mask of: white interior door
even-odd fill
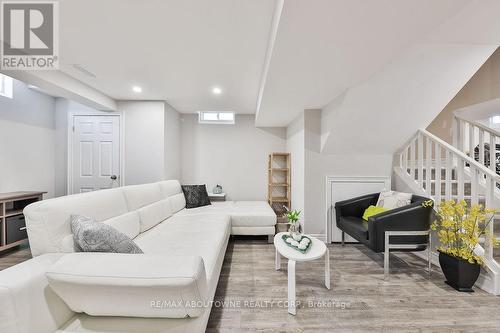
[[[119,116],[105,115],[74,115],[73,120],[72,175],[72,183],[70,187],[71,193],[80,193],[120,186],[120,121]]]
[[[378,192],[385,190],[390,190],[390,177],[330,177],[326,180],[329,182],[330,193],[329,194],[332,211],[330,222],[331,238],[330,237],[331,242],[341,242],[341,230],[337,228],[336,224],[335,211],[334,207],[336,202],[353,198],[367,194]],[[345,242],[358,242],[354,239],[346,234]]]

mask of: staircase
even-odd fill
[[[453,127],[453,135],[454,146],[480,164],[489,169],[495,174],[500,175],[500,150],[499,152],[500,133],[496,130],[488,127],[476,121],[466,119],[458,115],[455,115]],[[494,220],[493,231],[497,239],[500,239],[500,208],[500,182],[496,182],[495,185],[493,207],[498,209],[499,213],[495,215]],[[500,247],[493,248],[493,256],[499,264],[500,262]]]
[[[469,128],[462,119],[453,126],[459,130],[456,136],[456,146],[453,146],[424,130],[419,130],[396,154],[395,175],[414,193],[431,197],[438,203],[443,200],[464,200],[470,204],[482,204],[489,208],[496,208],[500,211],[500,191],[497,187],[500,183],[500,175],[484,164],[484,148],[480,149],[478,161],[468,156],[462,147],[472,148],[472,152],[477,144],[470,142],[464,143],[464,136],[460,135],[473,128],[466,139],[477,140],[496,140],[496,136],[488,134],[486,129],[471,124]],[[477,286],[493,294],[500,295],[500,250],[494,249],[490,242],[483,240],[475,252],[484,256],[485,260]],[[500,236],[500,214],[495,214],[494,222],[489,225],[490,232]],[[493,157],[496,152],[489,152]],[[496,167],[494,162],[492,168]],[[489,146],[495,147],[495,144]]]

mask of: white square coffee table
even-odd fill
[[[275,269],[279,271],[281,264],[281,256],[282,256],[288,259],[288,312],[293,315],[296,314],[295,265],[297,261],[300,262],[315,260],[324,256],[325,258],[325,285],[328,290],[330,287],[329,251],[325,244],[317,238],[307,235],[307,237],[311,239],[311,245],[308,251],[304,254],[290,247],[283,241],[282,236],[290,233],[284,232],[280,232],[274,236],[274,245],[276,250],[275,265]]]

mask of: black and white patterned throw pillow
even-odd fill
[[[206,188],[206,185],[182,185],[182,189],[185,197],[186,204],[186,208],[194,208],[209,205],[211,205]]]
[[[144,252],[139,248],[135,242],[126,235],[107,224],[98,222],[90,218],[80,215],[71,215],[71,228],[75,245],[75,250],[78,252],[100,252],[119,253],[140,254]]]

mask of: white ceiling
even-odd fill
[[[60,55],[62,71],[116,99],[166,100],[181,112],[193,112],[203,110],[233,110],[240,113],[254,113],[275,3],[270,0],[148,0],[144,1],[122,0],[75,0],[60,2]],[[72,64],[77,64],[96,75],[95,78],[82,73],[74,68]],[[215,86],[221,87],[224,93],[215,97],[210,90]],[[135,85],[142,86],[142,94],[134,94],[130,88]]]
[[[359,0],[286,0],[279,24],[279,28],[257,120],[257,125],[274,126],[285,126],[305,109],[321,108],[347,89],[365,80],[399,56],[404,49],[417,42],[430,31],[454,15],[467,4],[470,0],[379,0],[375,1]]]
[[[231,110],[240,113],[257,113],[256,124],[260,126],[286,126],[304,109],[323,107],[347,90],[365,81],[398,59],[406,50],[423,41],[432,43],[455,42],[450,36],[461,36],[460,41],[473,43],[478,41],[477,34],[469,35],[469,31],[491,21],[497,13],[480,13],[473,21],[475,26],[459,25],[469,13],[466,6],[485,4],[495,0],[210,0],[106,0],[73,0],[60,2],[60,53],[63,72],[115,99],[165,100],[181,112],[194,112],[202,110]],[[271,38],[274,10],[284,1],[284,5],[278,22],[276,39]],[[89,76],[75,69],[72,64],[78,64],[97,76]],[[221,87],[224,92],[219,96],[214,96],[210,90],[215,86]],[[263,77],[266,54],[271,49],[267,74]],[[143,88],[142,94],[134,94],[131,89],[136,84]]]

